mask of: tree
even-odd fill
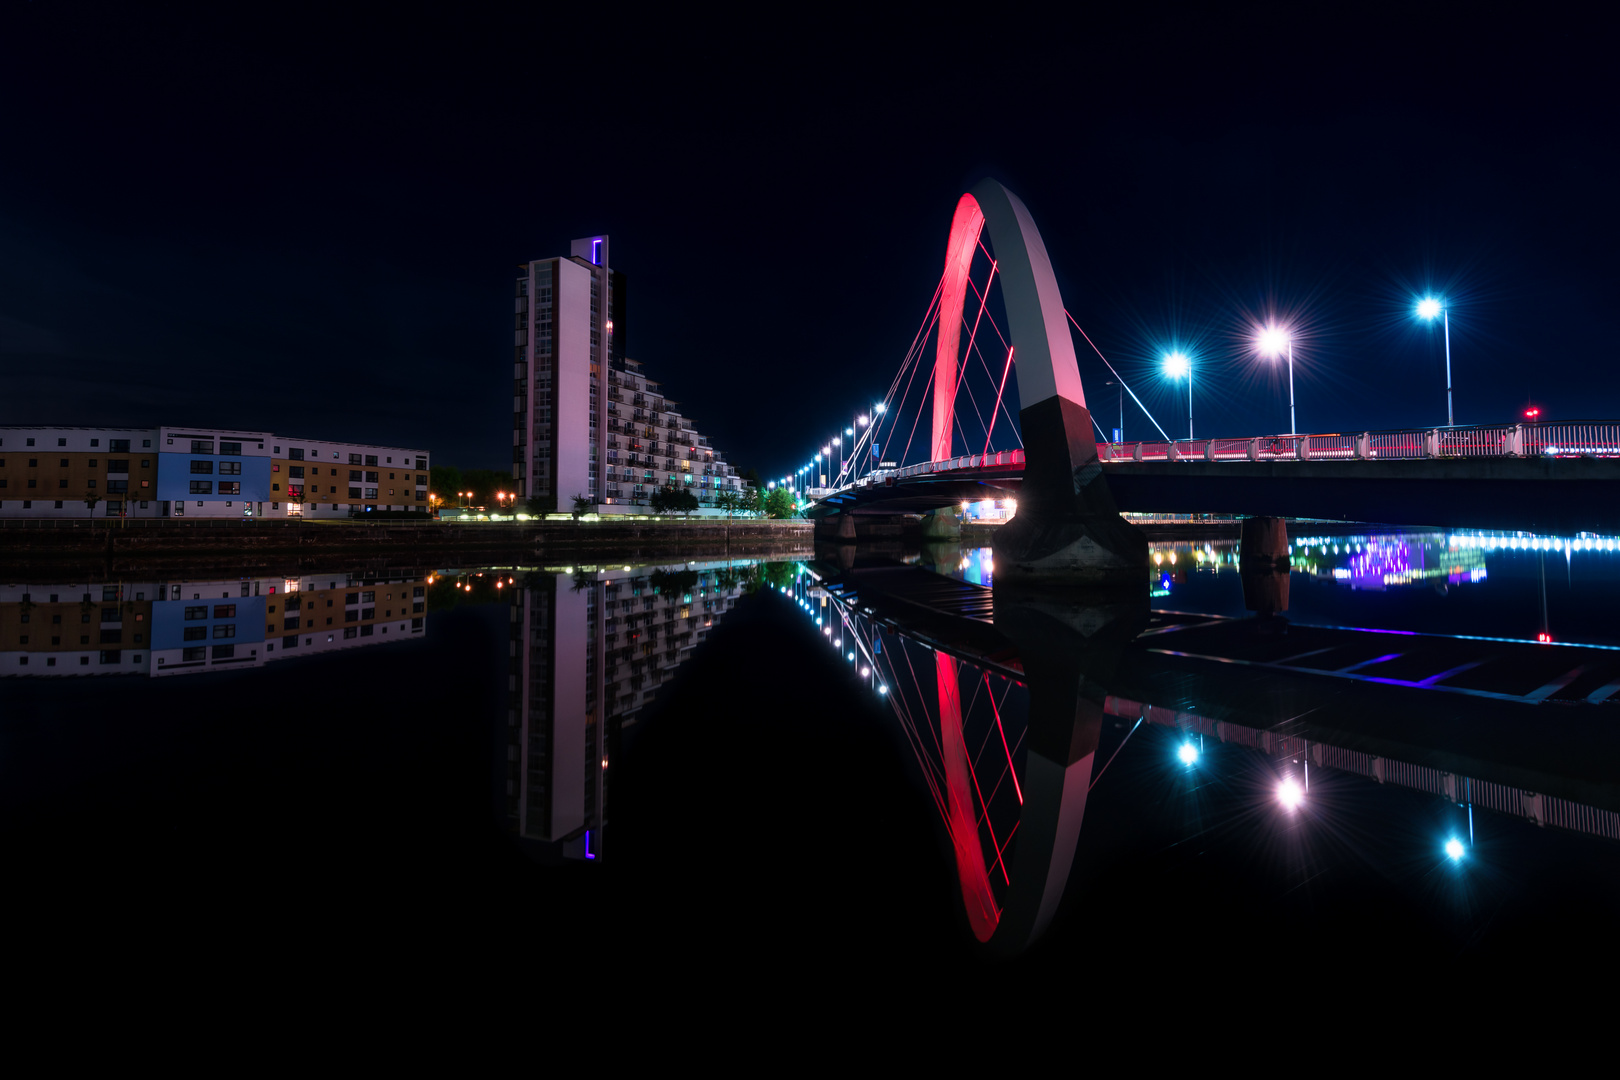
[[[795,501],[791,493],[783,488],[775,488],[768,493],[764,501],[766,514],[772,518],[788,518],[796,515],[797,509]]]
[[[683,489],[676,492],[672,509],[689,517],[691,512],[698,509],[700,505],[698,497],[688,489]]]
[[[583,515],[594,511],[597,507],[591,497],[581,494],[577,494],[572,497],[573,511],[573,517],[577,522]]]
[[[649,496],[649,506],[655,514],[671,513],[674,509],[673,502],[676,492],[672,487],[658,487]]]
[[[465,490],[463,486],[461,470],[455,466],[434,464],[430,470],[430,481],[433,493],[450,505],[459,505],[459,501],[454,492]]]
[[[742,508],[742,496],[736,491],[732,489],[722,489],[715,497],[715,507],[726,512],[728,519],[736,511]]]
[[[99,494],[94,490],[89,490],[85,496],[85,503],[89,511],[89,516],[93,517],[95,509],[100,500]]]
[[[761,494],[762,488],[758,485],[747,488],[742,498],[743,509],[747,512],[754,514],[763,514],[765,509],[764,500]]]

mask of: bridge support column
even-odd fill
[[[1246,518],[1242,523],[1239,556],[1239,570],[1246,608],[1265,619],[1288,609],[1290,564],[1289,545],[1285,519],[1270,517]]]
[[[857,537],[854,517],[852,513],[846,511],[839,514],[838,535],[840,540],[854,541]]]
[[[925,541],[944,540],[960,540],[962,531],[960,519],[953,508],[941,508],[924,515],[921,524],[922,537]]]
[[[1026,450],[1026,467],[1014,518],[998,529],[993,540],[998,580],[1053,578],[1088,583],[1143,581],[1148,563],[1148,544],[1141,530],[1121,518],[1100,467],[1089,410],[1059,393],[1020,411],[1020,423]]]

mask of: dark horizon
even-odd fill
[[[1444,423],[1445,395],[1437,332],[1412,317],[1416,297],[1434,291],[1450,300],[1458,423],[1507,421],[1532,402],[1550,419],[1620,415],[1620,383],[1601,374],[1617,215],[1606,187],[1617,157],[1600,62],[1574,29],[1409,20],[1323,27],[1189,13],[1162,27],[1014,28],[1037,45],[989,27],[972,52],[896,28],[809,26],[790,50],[716,26],[628,26],[598,68],[554,45],[574,36],[560,21],[502,14],[466,24],[287,21],[246,31],[232,18],[32,5],[0,15],[6,149],[0,171],[0,423],[201,424],[430,447],[437,461],[475,469],[509,462],[511,283],[519,261],[566,253],[569,239],[606,231],[630,287],[629,352],[738,469],[780,476],[889,383],[929,303],[956,197],[984,174],[1001,179],[1031,207],[1072,312],[1172,433],[1182,430],[1182,398],[1155,373],[1160,352],[1181,345],[1199,362],[1199,434],[1259,434],[1288,428],[1280,374],[1243,358],[1246,320],[1275,313],[1297,318],[1300,431]],[[1077,341],[1089,402],[1106,427],[1115,405],[1102,365]],[[1126,434],[1148,435],[1148,423],[1127,404]]]

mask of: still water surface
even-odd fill
[[[1602,544],[1537,551],[1471,533],[1300,535],[1294,546],[1287,621],[1248,618],[1231,541],[1155,542],[1153,575],[1140,596],[1059,599],[994,593],[990,550],[938,545],[920,552],[774,562],[701,558],[650,565],[307,572],[278,578],[0,585],[0,782],[6,847],[40,934],[89,950],[165,954],[204,963],[224,944],[257,963],[362,954],[378,973],[396,964],[401,935],[436,966],[555,964],[665,976],[691,962],[776,982],[793,970],[879,963],[904,972],[969,971],[997,961],[1051,976],[1114,950],[1138,976],[1184,960],[1190,934],[1200,961],[1257,977],[1283,943],[1351,941],[1448,961],[1533,968],[1613,949],[1620,883],[1620,635],[1611,630],[1620,555]]]

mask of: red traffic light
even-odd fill
[[[1523,415],[1527,419],[1533,420],[1538,418],[1541,412],[1539,408],[1533,407],[1525,410]]]

